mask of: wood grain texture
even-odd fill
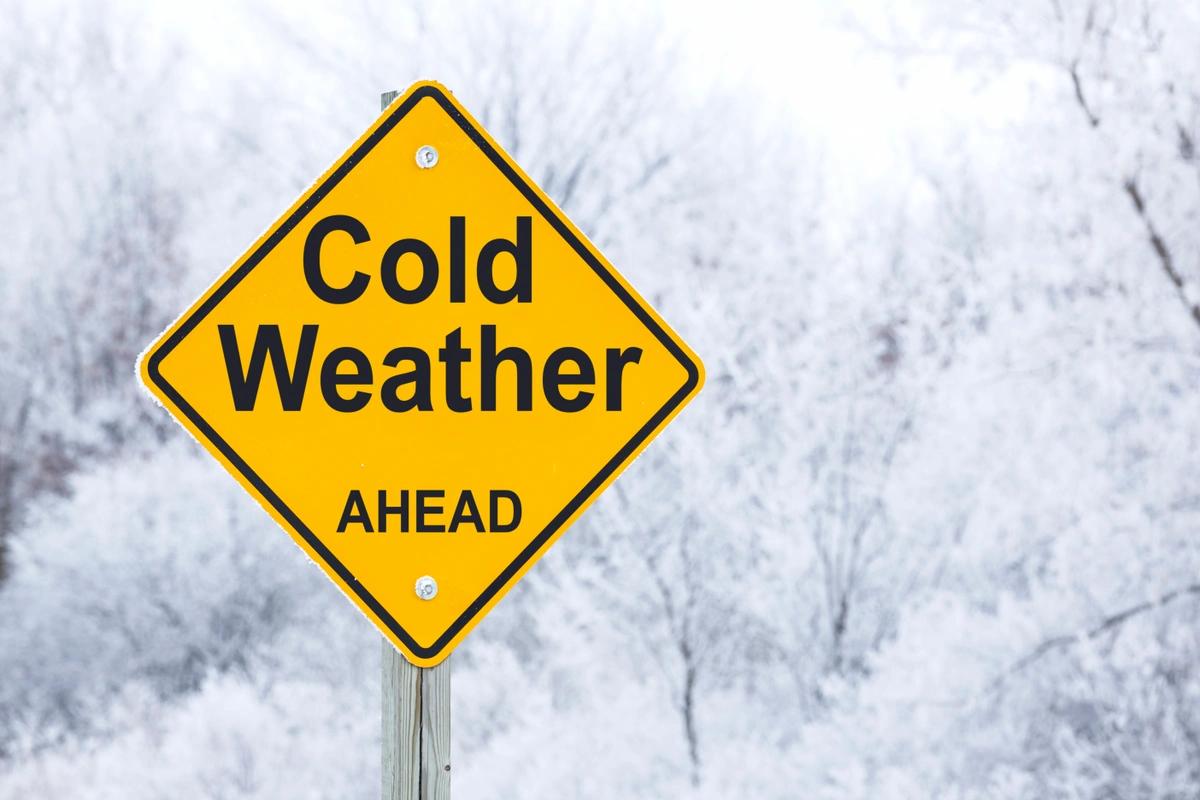
[[[420,669],[408,663],[387,639],[382,639],[382,800],[419,800],[419,776],[421,736],[420,727],[421,693]]]
[[[450,800],[450,658],[432,668],[419,668],[410,663],[384,638],[382,657],[382,794],[383,800]]]
[[[451,763],[450,754],[450,697],[451,677],[450,660],[448,657],[435,667],[420,669],[421,699],[421,791],[420,800],[449,800]]]

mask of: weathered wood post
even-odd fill
[[[449,800],[450,794],[450,658],[431,668],[417,667],[407,661],[386,637],[382,640],[382,800]],[[381,110],[387,108],[400,92],[390,91],[381,94]]]
[[[382,642],[382,779],[384,800],[448,800],[450,783],[450,663],[448,658],[433,668],[423,668],[411,665],[385,637]]]

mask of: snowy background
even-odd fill
[[[373,798],[379,794],[379,635],[238,486],[134,385],[134,356],[378,115],[378,94],[430,76],[446,83],[706,360],[707,388],[454,654],[454,793],[461,798],[1197,798],[1200,788],[1200,7],[1192,0],[939,0],[728,4],[583,4],[418,2],[133,4],[0,0],[0,798]]]

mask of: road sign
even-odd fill
[[[156,397],[264,506],[308,554],[414,664],[438,664],[700,388],[703,368],[694,354],[452,96],[436,83],[418,83],[401,96],[297,202],[148,349],[140,364],[142,379]]]

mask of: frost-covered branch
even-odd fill
[[[992,688],[998,688],[1010,677],[1022,671],[1051,652],[1063,649],[1085,641],[1093,640],[1119,627],[1129,620],[1146,613],[1163,608],[1187,597],[1200,595],[1200,583],[1194,583],[1165,593],[1154,599],[1133,605],[1108,616],[1092,627],[1080,633],[1060,635],[1043,641],[1025,655],[1012,664],[1006,671],[992,682]]]
[[[1128,177],[1123,183],[1123,188],[1145,229],[1147,237],[1160,265],[1195,322],[1200,326],[1200,300],[1179,271],[1172,253],[1163,237],[1155,225],[1148,212],[1144,196],[1135,177]]]

